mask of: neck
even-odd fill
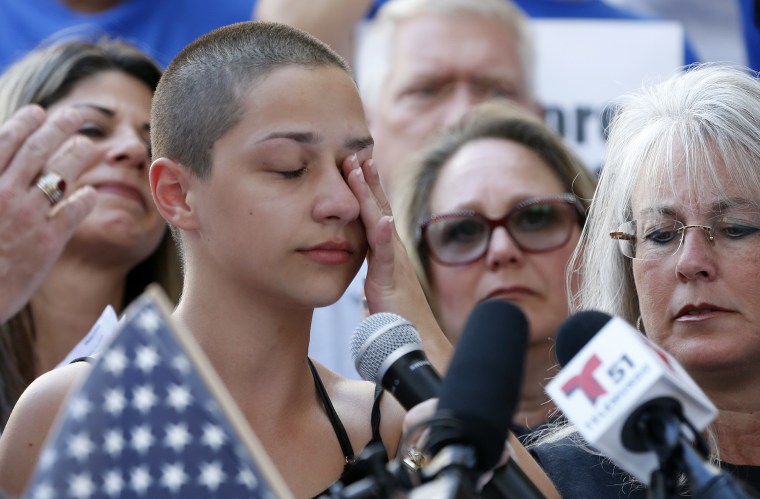
[[[722,410],[713,425],[721,460],[732,464],[760,466],[760,413],[749,413]]]
[[[526,354],[523,380],[520,400],[513,419],[515,424],[529,428],[534,428],[547,421],[554,410],[555,406],[544,390],[545,385],[558,371],[556,362],[552,357],[549,345],[544,341],[536,343],[531,343]]]
[[[740,465],[760,465],[760,401],[757,397],[756,377],[742,369],[740,379],[727,380],[703,379],[706,377],[694,378],[720,410],[718,417],[713,424],[721,460],[730,463]]]
[[[180,326],[186,328],[196,340],[236,401],[255,428],[261,425],[250,420],[260,415],[271,420],[273,414],[285,414],[304,401],[304,395],[311,401],[314,391],[310,373],[306,364],[312,309],[295,310],[274,304],[270,298],[255,296],[250,289],[235,288],[219,273],[198,274],[188,271],[185,276],[184,292],[174,315]],[[260,380],[269,380],[265,383],[255,383]]]
[[[713,425],[721,460],[733,464],[760,465],[760,401],[757,397],[757,365],[749,362],[743,365],[731,365],[721,370],[713,368],[709,369],[690,369],[689,374],[720,411]]]
[[[125,281],[129,269],[112,266],[99,267],[80,260],[68,258],[64,255],[58,261],[41,287],[35,294],[31,301],[32,312],[37,336],[35,346],[37,357],[37,376],[55,367],[66,355],[88,332],[108,304],[112,305],[118,313],[123,307]]]

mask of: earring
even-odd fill
[[[639,315],[636,321],[636,328],[640,333],[645,334],[646,334],[642,327],[642,317],[643,316]]]

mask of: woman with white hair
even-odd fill
[[[610,130],[607,159],[571,269],[582,284],[573,301],[573,310],[594,309],[625,318],[677,359],[720,410],[711,428],[714,462],[760,493],[760,314],[760,80],[742,69],[709,65],[693,68],[624,99]],[[533,450],[564,497],[645,497],[644,487],[584,444],[566,428],[545,437]]]

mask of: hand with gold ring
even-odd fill
[[[93,152],[92,144],[84,137],[74,135],[83,122],[79,113],[72,109],[64,109],[49,116],[38,105],[24,106],[0,126],[0,323],[5,321],[22,308],[43,281],[76,228],[96,204],[94,188],[85,187],[67,195],[66,186],[77,179],[88,163]]]
[[[52,206],[56,205],[64,196],[66,186],[66,182],[61,175],[51,170],[38,176],[35,181],[35,186],[42,190]]]

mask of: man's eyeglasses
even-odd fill
[[[498,227],[504,227],[511,238],[522,251],[532,253],[547,252],[564,246],[570,238],[574,228],[582,224],[584,209],[575,196],[568,193],[556,196],[533,198],[521,202],[500,219],[490,219],[479,213],[472,211],[465,211],[431,216],[423,220],[418,227],[417,234],[418,243],[426,245],[432,259],[441,264],[452,266],[469,264],[482,258],[487,252],[493,230]]]
[[[610,237],[617,240],[620,252],[625,256],[633,259],[646,260],[652,260],[664,258],[675,254],[683,244],[686,231],[692,228],[702,230],[706,239],[713,245],[718,240],[718,246],[728,251],[736,251],[748,246],[749,236],[757,234],[760,230],[760,213],[740,213],[731,215],[722,214],[712,218],[708,221],[708,225],[686,225],[679,220],[655,218],[648,220],[634,220],[623,223],[617,230],[610,233]]]

